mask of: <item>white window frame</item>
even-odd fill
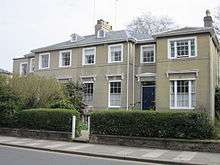
[[[85,85],[86,84],[90,84],[88,83],[93,84],[93,91],[92,96],[92,100],[88,101],[91,102],[95,101],[94,100],[94,81],[85,81],[81,84]]]
[[[192,82],[190,81],[195,81],[195,95],[196,93],[196,79],[194,78],[186,78],[182,79],[171,79],[169,80],[169,96],[170,100],[169,102],[170,106],[170,109],[187,109],[192,110],[196,108],[194,107],[192,107],[192,93],[191,89],[192,90],[191,86]],[[177,81],[181,81],[181,80],[185,81],[189,81],[189,107],[178,107],[177,104]],[[171,89],[170,91],[171,85],[170,87],[171,83],[170,82],[173,81],[174,81],[174,106],[172,106],[171,99]]]
[[[123,44],[112,44],[114,45],[109,45],[108,48],[108,63],[119,63],[123,62]],[[120,46],[121,48],[121,61],[111,61],[111,48],[113,47],[117,47],[115,46]]]
[[[155,44],[151,44],[149,45],[143,45],[141,46],[140,57],[140,63],[146,64],[144,63],[149,64],[155,63],[155,55],[156,57],[155,52]],[[153,47],[154,55],[154,60],[151,62],[144,62],[143,59],[143,49],[146,48],[150,48]]]
[[[82,65],[92,65],[96,64],[96,47],[86,47],[88,48],[83,48],[83,49],[82,52],[83,50],[82,57]],[[86,60],[85,55],[85,51],[88,50],[89,50],[92,49],[94,50],[94,63],[85,63],[85,58]]]
[[[119,108],[122,106],[111,106],[110,103],[110,96],[111,92],[110,94],[111,90],[110,92],[111,88],[110,83],[113,82],[120,82],[121,84],[121,97],[122,95],[122,80],[109,80],[108,83],[108,89],[109,87],[108,92],[108,108]]]
[[[97,31],[97,38],[105,38],[106,36],[106,30],[105,29],[101,29]],[[103,31],[104,35],[105,36],[100,36],[100,31]]]
[[[59,51],[59,67],[63,68],[70,67],[71,67],[72,61],[72,50],[62,50],[64,51]],[[68,65],[62,65],[62,53],[65,53],[68,52],[70,53],[70,64]]]
[[[39,69],[41,70],[45,69],[49,69],[50,67],[50,53],[43,53],[39,54]],[[46,67],[42,68],[42,56],[45,56],[43,55],[48,55],[48,67]]]
[[[168,59],[177,59],[188,58],[192,58],[197,57],[197,50],[198,52],[197,47],[197,37],[195,36],[193,37],[186,37],[176,38],[168,39],[167,42],[167,48],[168,52],[167,50],[168,55]],[[191,44],[189,47],[189,52],[190,54],[187,56],[183,56],[182,58],[178,58],[177,55],[177,50],[176,45],[177,47],[176,42],[174,42],[175,46],[174,44],[175,49],[175,53],[174,57],[171,57],[171,46],[170,42],[173,41],[189,40],[191,40],[194,39],[195,43],[195,55],[192,56],[191,54]]]
[[[20,65],[19,72],[21,76],[23,75],[22,72],[22,65],[25,64],[27,65],[27,75],[28,73],[28,62],[24,62],[20,63]],[[24,74],[24,76],[25,76],[25,75]]]
[[[33,64],[33,60],[35,60],[35,58],[30,58],[30,62],[29,71],[30,73],[34,72],[33,68],[34,62]]]

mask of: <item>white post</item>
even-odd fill
[[[90,116],[88,116],[88,132],[90,135]]]
[[[76,138],[75,137],[75,133],[76,121],[76,116],[72,116],[72,139]]]

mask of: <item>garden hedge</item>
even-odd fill
[[[91,115],[91,134],[108,135],[134,136],[139,137],[148,137],[171,138],[197,138],[201,139],[210,138],[214,136],[214,128],[212,124],[209,119],[208,115],[204,113],[200,113],[192,111],[188,112],[169,112],[147,111],[132,111],[116,110],[118,111],[112,110],[106,110],[104,111],[93,112]]]
[[[62,131],[71,132],[72,124],[72,116],[75,115],[77,120],[76,121],[76,135],[80,135],[80,124],[79,126],[80,117],[79,113],[75,110],[59,109],[46,109],[40,108],[42,109],[37,109],[23,110],[19,112],[16,114],[17,122],[17,127],[38,130],[43,130],[58,131]]]

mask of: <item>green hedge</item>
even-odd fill
[[[106,110],[104,111],[95,112],[91,114],[91,134],[110,135],[132,136],[143,137],[150,137],[173,138],[198,138],[202,139],[206,138],[210,138],[214,136],[214,128],[210,121],[208,117],[205,113],[192,112],[173,112],[141,111],[125,111],[121,110],[115,111],[108,111]]]
[[[77,119],[76,126],[76,134],[79,135],[80,133],[80,124],[79,126],[80,117],[79,112],[75,111],[77,110],[57,109],[31,109],[29,110],[25,110],[21,111],[16,114],[17,122],[17,127],[30,129],[41,130],[61,131],[65,131],[69,132],[71,131],[72,123],[72,116],[75,115]]]

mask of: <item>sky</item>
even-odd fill
[[[33,49],[64,41],[69,40],[72,33],[76,33],[80,35],[88,35],[94,33],[94,26],[97,19],[103,19],[110,22],[113,26],[113,30],[118,30],[125,29],[127,24],[132,21],[136,17],[146,13],[150,13],[154,15],[165,15],[171,18],[180,26],[203,26],[203,19],[206,9],[210,9],[212,15],[214,14],[216,7],[220,5],[220,0],[186,0],[182,1],[176,0],[99,0],[0,0],[0,68],[12,71],[13,58],[17,57],[21,57],[25,54],[30,52]]]

